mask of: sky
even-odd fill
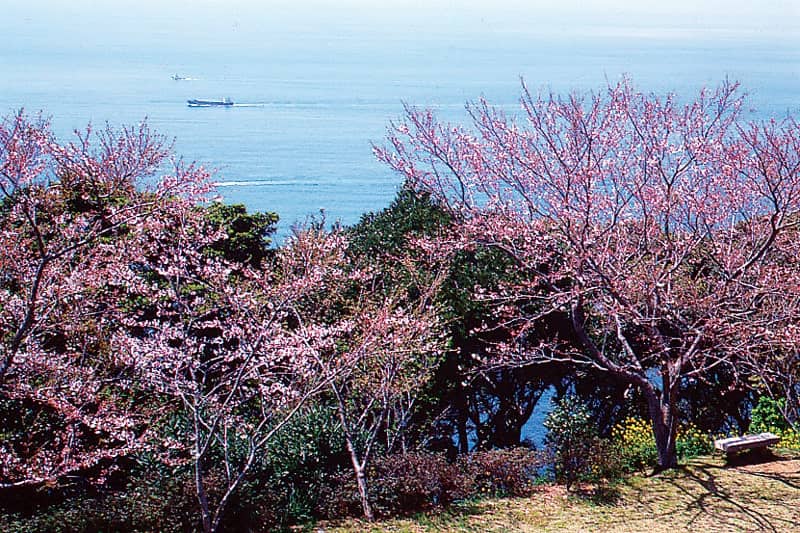
[[[455,34],[532,32],[561,34],[568,32],[631,33],[673,36],[688,32],[730,32],[737,36],[789,35],[800,29],[800,2],[795,0],[411,0],[72,0],[0,0],[4,4],[0,26],[30,27],[29,37],[44,41],[60,39],[67,45],[76,41],[111,42],[168,32],[185,32],[193,38],[226,34],[242,42],[258,37],[304,35],[335,35],[344,31],[379,32],[390,37],[410,34],[449,33]],[[132,13],[137,14],[138,24],[126,23]]]

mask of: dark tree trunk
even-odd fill
[[[205,490],[204,481],[204,476],[202,464],[200,458],[196,458],[195,463],[195,475],[196,493],[200,507],[203,531],[207,533],[213,532],[212,522],[212,518],[209,506],[208,498]]]
[[[469,451],[469,442],[468,427],[469,413],[468,400],[466,396],[466,391],[462,388],[457,396],[458,407],[457,416],[458,450],[459,454],[466,455]]]
[[[677,401],[679,390],[680,360],[672,362],[668,360],[662,362],[661,371],[662,389],[660,393],[649,381],[645,371],[638,360],[634,368],[619,365],[610,360],[606,356],[591,339],[584,328],[585,318],[582,301],[580,297],[572,303],[571,314],[573,329],[577,339],[597,363],[600,368],[608,372],[617,379],[639,387],[646,399],[658,454],[657,472],[677,467],[677,451],[676,447],[677,425]],[[627,345],[628,350],[634,357],[633,350],[620,329],[617,337]]]
[[[652,389],[645,392],[658,455],[658,464],[656,470],[661,471],[677,467],[678,464],[676,442],[677,431],[676,410],[673,394],[663,393],[661,399]]]
[[[505,448],[519,446],[521,442],[521,434],[524,421],[520,421],[517,413],[509,409],[500,411],[493,416],[490,425],[489,423],[490,431],[486,443],[486,448]]]

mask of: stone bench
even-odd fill
[[[767,432],[753,435],[746,435],[739,437],[734,437],[722,439],[718,439],[714,441],[715,448],[728,454],[732,454],[744,450],[749,450],[769,447],[776,444],[780,441],[780,437],[772,433]]]

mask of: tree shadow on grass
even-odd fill
[[[736,520],[743,523],[742,528],[776,532],[790,530],[796,525],[794,520],[780,515],[770,505],[771,501],[757,490],[733,490],[724,483],[720,483],[719,474],[723,469],[736,468],[738,476],[743,476],[742,484],[747,476],[751,476],[779,481],[792,488],[798,488],[797,482],[790,477],[778,473],[768,474],[762,472],[742,470],[737,467],[748,465],[757,465],[785,459],[769,454],[759,453],[735,459],[734,464],[727,464],[723,467],[710,463],[695,461],[692,465],[680,467],[681,476],[664,477],[663,481],[670,484],[686,498],[687,503],[684,510],[692,514],[687,525],[690,527],[704,518],[719,524],[726,524],[735,516]],[[781,506],[783,502],[774,502],[776,506]]]
[[[787,457],[776,454],[770,450],[753,450],[754,453],[743,453],[728,457],[726,459],[725,467],[738,469],[748,475],[779,482],[790,488],[800,490],[800,466],[793,472],[788,472],[781,464],[795,464],[797,457]],[[759,469],[747,468],[748,467],[767,464],[772,463],[775,468],[763,468]]]
[[[667,524],[679,531],[687,530],[762,531],[772,532],[797,530],[796,524],[800,522],[800,492],[795,496],[794,490],[800,490],[800,462],[782,456],[758,454],[737,458],[734,465],[725,465],[717,458],[698,458],[678,468],[643,478],[632,478],[627,481],[617,521],[603,523],[606,530],[646,529]]]
[[[570,495],[584,501],[600,506],[614,506],[619,503],[622,494],[617,483],[602,483],[597,485],[587,485],[578,487],[569,492]]]

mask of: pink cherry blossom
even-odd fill
[[[401,174],[415,189],[429,193],[458,220],[453,232],[461,237],[439,243],[442,250],[486,246],[501,249],[514,259],[526,281],[507,283],[499,292],[478,297],[513,304],[498,309],[510,324],[517,324],[517,340],[502,350],[497,363],[510,364],[564,360],[606,371],[611,378],[637,386],[646,397],[663,468],[674,466],[677,408],[683,378],[701,377],[715,365],[737,366],[744,351],[764,352],[752,340],[764,323],[774,326],[792,354],[796,352],[798,316],[794,243],[780,237],[796,227],[800,196],[800,135],[795,118],[755,123],[742,121],[737,84],[729,83],[685,101],[671,94],[663,97],[638,92],[626,79],[595,94],[560,96],[532,93],[524,86],[520,113],[509,117],[483,100],[469,106],[472,128],[456,127],[440,123],[430,111],[408,108],[404,122],[390,130],[387,146],[376,148],[377,157]],[[538,319],[567,316],[573,339],[537,339],[536,326]],[[778,294],[786,295],[769,312],[763,301]]]

